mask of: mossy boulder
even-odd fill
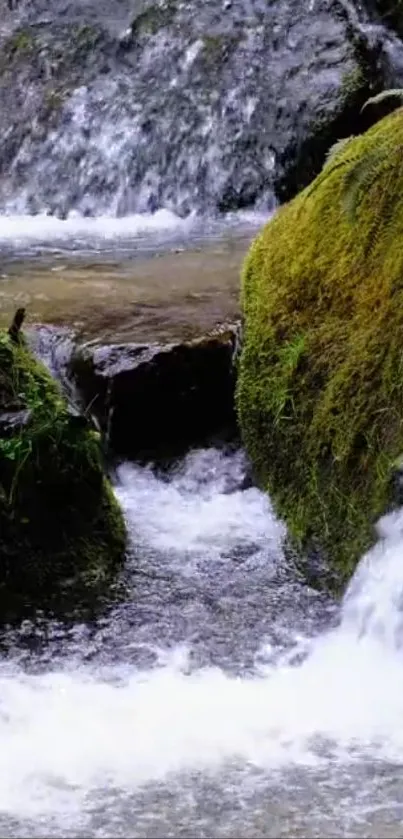
[[[37,607],[42,608],[64,606],[70,609],[81,603],[93,602],[112,580],[125,554],[125,528],[122,514],[103,470],[98,434],[90,428],[84,419],[70,410],[57,384],[40,362],[33,357],[23,341],[14,344],[5,332],[0,332],[0,619],[22,615]]]
[[[390,507],[394,462],[403,451],[403,111],[399,109],[372,127],[366,134],[352,139],[336,153],[313,184],[280,209],[255,240],[245,261],[242,284],[244,335],[237,389],[237,405],[242,435],[260,481],[271,496],[279,514],[286,520],[292,539],[299,549],[320,548],[343,583],[350,575],[361,554],[375,540],[374,522]]]

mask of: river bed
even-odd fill
[[[129,239],[126,224],[115,224],[111,231],[96,228],[91,224],[71,225],[71,236],[62,225],[58,240],[46,240],[47,235],[55,236],[54,224],[50,230],[20,226],[25,235],[13,240],[14,226],[0,230],[0,324],[8,324],[17,306],[26,306],[28,324],[41,323],[71,327],[83,339],[99,338],[105,341],[136,341],[143,342],[181,340],[199,337],[222,323],[232,322],[239,317],[239,279],[242,263],[250,242],[258,227],[258,217],[252,217],[249,223],[212,231],[207,235],[196,228],[187,230],[180,226],[170,231],[158,230]]]

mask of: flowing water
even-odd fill
[[[399,86],[402,78],[403,48],[397,37],[380,25],[371,0],[203,0],[113,0],[14,0],[3,4],[0,37],[0,209],[8,213],[49,213],[63,218],[74,212],[87,216],[120,216],[166,210],[184,217],[196,213],[206,216],[260,205],[267,212],[277,196],[290,196],[318,171],[330,144],[346,133],[359,130],[361,108],[369,89],[362,82],[362,49],[370,91],[374,85]],[[330,126],[323,136],[318,125]]]
[[[132,549],[126,573],[128,598],[93,625],[63,626],[43,620],[3,634],[0,673],[0,831],[2,836],[231,837],[402,836],[403,796],[403,515],[401,511],[380,522],[380,542],[361,562],[341,606],[307,587],[282,552],[284,528],[274,515],[269,500],[248,482],[242,451],[196,450],[167,471],[123,463],[116,472],[115,485],[131,530]]]
[[[309,588],[283,551],[284,527],[274,516],[269,499],[251,485],[243,452],[211,449],[193,452],[166,471],[123,462],[114,475],[116,492],[128,520],[131,548],[123,578],[128,596],[93,623],[63,625],[39,615],[36,623],[1,631],[0,646],[0,835],[7,837],[279,837],[401,837],[403,813],[403,512],[380,522],[380,542],[361,563],[342,604]],[[21,300],[31,307],[60,304],[68,314],[75,290],[96,307],[109,284],[112,296],[101,306],[127,305],[127,294],[156,294],[168,310],[177,286],[180,298],[173,321],[183,309],[184,292],[217,294],[224,280],[231,295],[236,289],[240,254],[259,219],[231,219],[208,232],[174,219],[167,236],[166,216],[144,216],[139,227],[131,220],[82,219],[68,220],[6,219],[2,228],[2,307]]]
[[[7,837],[329,837],[403,837],[403,511],[380,522],[378,545],[362,560],[341,604],[309,587],[283,551],[284,527],[275,517],[268,498],[251,485],[243,452],[208,449],[194,452],[165,471],[123,462],[115,471],[115,487],[130,529],[130,552],[124,572],[126,599],[89,624],[62,624],[45,618],[0,632],[0,835]],[[72,325],[86,335],[115,340],[183,337],[238,315],[238,268],[252,233],[270,214],[279,195],[291,193],[313,174],[300,152],[322,118],[339,137],[339,97],[357,77],[356,35],[376,59],[384,86],[399,86],[403,77],[403,44],[361,0],[216,0],[151,3],[138,0],[97,0],[22,0],[7,5],[0,27],[0,320],[8,319],[16,305],[27,305],[29,318]],[[319,138],[317,167],[328,146]]]
[[[60,240],[46,240],[46,225],[41,232],[42,242],[34,238],[32,226],[28,220],[28,238],[24,240],[24,220],[19,219],[19,239],[6,238],[6,229],[0,230],[7,245],[3,250],[0,273],[0,325],[9,325],[17,305],[26,307],[28,322],[72,327],[82,338],[142,342],[181,340],[203,335],[219,324],[235,321],[239,316],[239,277],[241,264],[257,224],[257,218],[253,215],[248,223],[239,221],[236,226],[224,226],[209,234],[195,229],[184,232],[181,225],[172,229],[169,244],[165,238],[166,231],[157,228],[156,233],[129,238],[126,224],[112,224],[109,231],[105,220],[97,219],[99,227],[104,220],[106,235],[95,235],[93,223],[73,226],[61,221]],[[77,239],[81,235],[77,252]]]

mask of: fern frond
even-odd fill
[[[401,198],[401,176],[403,173],[403,162],[399,153],[399,160],[394,155],[394,162],[390,163],[390,157],[385,157],[386,171],[385,170],[385,165],[381,166],[382,171],[381,188],[376,190],[376,194],[374,194],[374,200],[371,204],[371,222],[368,228],[367,241],[365,247],[366,254],[369,254],[371,250],[381,242],[381,247],[388,248],[388,237],[393,234],[393,222],[396,212],[396,207]]]
[[[336,160],[333,166],[324,167],[317,177],[313,181],[306,189],[306,198],[310,197],[315,191],[322,183],[326,179],[337,170],[347,165],[351,162],[349,159],[344,159],[340,161]]]
[[[400,99],[403,103],[403,88],[392,88],[383,91],[367,100],[362,107],[361,112],[367,107],[371,105],[379,104],[388,99],[394,99],[392,98]]]
[[[326,154],[325,159],[322,170],[330,163],[335,159],[339,152],[343,151],[350,142],[354,137],[354,135],[350,135],[349,137],[343,138],[334,143],[329,149]]]
[[[358,207],[363,193],[370,188],[382,170],[381,163],[387,158],[387,154],[384,149],[378,149],[366,155],[358,160],[345,175],[343,181],[342,204],[345,211],[350,221],[355,222]]]

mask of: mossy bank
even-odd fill
[[[124,557],[126,536],[123,517],[103,470],[98,435],[90,429],[84,420],[70,411],[56,383],[41,364],[31,355],[22,338],[15,344],[5,332],[0,332],[0,620],[21,616],[34,608],[61,607],[73,608],[79,603],[89,603],[105,590]]]
[[[394,462],[403,451],[403,114],[401,108],[359,137],[352,139],[334,155],[316,181],[276,214],[255,240],[245,261],[242,285],[244,336],[237,391],[237,405],[243,437],[260,481],[270,493],[279,514],[287,521],[292,539],[299,549],[321,548],[342,582],[349,577],[362,552],[375,540],[374,523],[391,503],[391,480]]]

